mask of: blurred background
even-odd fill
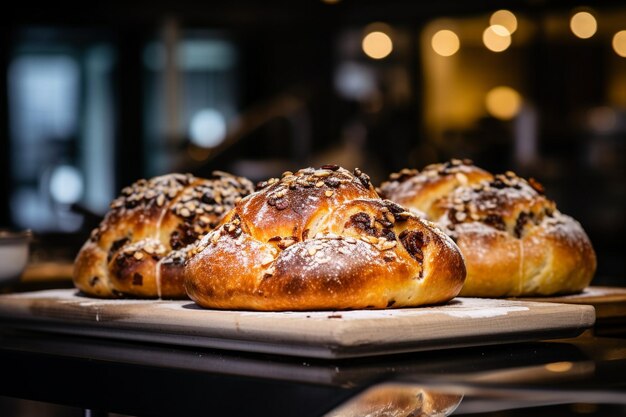
[[[477,165],[496,172],[510,169],[539,180],[562,211],[579,219],[590,236],[599,257],[596,284],[626,285],[624,248],[626,192],[624,183],[626,128],[626,4],[618,1],[481,1],[441,0],[434,2],[329,0],[289,1],[114,1],[74,5],[68,2],[24,2],[2,12],[0,26],[0,228],[32,229],[36,236],[34,261],[70,261],[121,188],[137,179],[175,171],[207,175],[215,168],[246,176],[256,181],[304,166],[331,163],[363,168],[378,184],[393,170],[444,161],[452,157],[473,159]]]

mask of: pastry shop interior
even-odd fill
[[[0,416],[14,417],[225,415],[238,416],[411,417],[626,416],[626,4],[619,1],[526,0],[409,2],[396,0],[208,1],[118,1],[85,5],[36,1],[17,2],[0,13],[0,377]]]

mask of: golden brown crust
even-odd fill
[[[201,306],[226,309],[281,310],[353,309],[398,307],[442,303],[454,297],[463,285],[465,269],[461,255],[452,241],[430,224],[405,211],[402,207],[378,197],[367,176],[358,170],[353,174],[334,165],[322,169],[306,169],[271,180],[258,192],[242,200],[226,217],[222,225],[202,239],[193,249],[185,270],[185,283],[189,296]]]
[[[588,237],[578,222],[558,212],[554,203],[543,195],[543,188],[534,180],[527,181],[510,172],[495,176],[473,166],[470,161],[454,160],[445,164],[432,165],[420,173],[413,171],[409,180],[393,179],[381,185],[382,192],[392,200],[423,211],[427,217],[437,222],[457,243],[465,258],[467,269],[467,279],[460,295],[490,297],[532,295],[546,295],[577,292],[588,286],[596,269],[596,257]],[[461,172],[466,178],[458,177]]]
[[[197,178],[191,175],[171,174],[147,180],[141,180],[122,190],[121,196],[113,201],[110,210],[77,255],[74,270],[74,282],[77,288],[88,294],[101,297],[120,297],[124,296],[178,298],[186,297],[183,284],[182,266],[186,252],[182,249],[191,244],[210,231],[214,229],[226,212],[240,199],[253,191],[253,184],[245,179],[216,171],[210,179]]]

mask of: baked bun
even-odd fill
[[[187,297],[183,285],[182,266],[186,252],[182,249],[213,229],[236,202],[253,191],[253,184],[247,179],[216,171],[210,179],[197,178],[189,174],[171,174],[147,180],[139,180],[131,186],[123,189],[120,196],[111,203],[111,209],[83,246],[76,258],[73,275],[75,286],[85,293],[100,297],[120,297],[127,296],[152,298],[156,297],[173,298]]]
[[[454,160],[441,164],[430,165],[420,172],[413,170],[404,170],[392,175],[380,188],[381,194],[393,201],[412,209],[419,210],[436,223],[455,240],[464,255],[467,269],[467,279],[460,294],[464,296],[493,297],[565,294],[578,292],[588,286],[596,270],[596,257],[589,239],[578,222],[558,211],[554,202],[545,197],[543,187],[533,179],[527,181],[510,172],[494,175],[474,166],[470,160]]]
[[[327,414],[326,417],[389,417],[393,416],[442,417],[451,415],[462,401],[464,395],[437,391],[410,384],[394,383],[383,383],[369,388]]]
[[[328,165],[320,169],[306,168],[295,173],[287,172],[279,179],[274,178],[261,185],[261,189],[237,203],[218,228],[198,242],[185,266],[185,285],[189,296],[201,306],[211,308],[279,311],[285,310],[358,309],[414,306],[446,302],[455,296],[463,285],[465,269],[462,257],[453,241],[431,224],[418,218],[392,202],[380,199],[370,182],[369,177],[357,169],[352,173],[340,167]]]

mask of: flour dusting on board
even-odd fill
[[[445,305],[428,307],[398,309],[341,311],[339,315],[332,311],[275,312],[233,311],[222,311],[221,314],[226,314],[263,317],[311,319],[322,320],[333,319],[352,320],[411,317],[437,315],[445,315],[456,318],[471,319],[478,319],[504,316],[514,312],[530,311],[529,307],[518,302],[507,300],[464,298],[460,297]],[[192,302],[188,300],[163,300],[129,299],[96,299],[79,296],[76,291],[60,290],[48,290],[37,292],[12,294],[7,296],[12,298],[47,299],[53,299],[62,304],[77,304],[83,307],[98,307],[128,305],[139,305],[143,304],[153,308],[161,308],[177,310],[182,309],[184,305]],[[212,310],[200,310],[208,313]]]
[[[529,307],[513,301],[505,300],[487,299],[457,298],[448,304],[440,306],[381,310],[365,310],[343,311],[339,312],[327,311],[303,312],[238,312],[242,316],[285,317],[315,319],[335,319],[340,318],[346,320],[376,319],[392,317],[396,318],[439,315],[445,315],[456,318],[489,318],[507,315],[514,312],[530,311]]]
[[[77,304],[84,307],[95,306],[113,306],[135,304],[144,304],[151,305],[160,301],[153,299],[102,299],[92,298],[87,296],[79,295],[78,290],[58,289],[52,290],[44,290],[40,291],[19,293],[4,295],[4,297],[17,299],[21,298],[28,299],[52,300],[62,304]]]
[[[447,311],[444,313],[452,317],[463,318],[487,318],[501,316],[506,315],[511,312],[522,311],[528,311],[529,307],[515,306],[506,307],[496,307],[477,310],[457,311]]]

